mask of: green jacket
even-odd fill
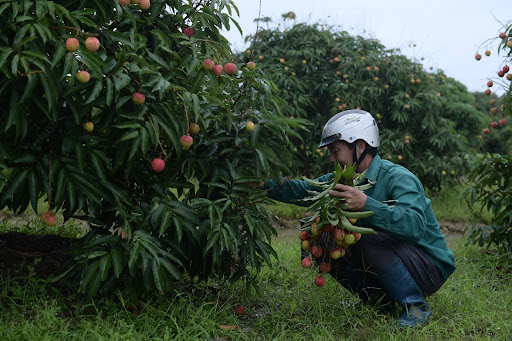
[[[371,217],[357,220],[357,225],[385,232],[407,244],[414,245],[418,248],[439,267],[445,279],[449,277],[455,269],[454,255],[448,247],[432,208],[430,200],[426,196],[422,184],[416,176],[404,167],[382,159],[377,154],[369,167],[365,177],[376,185],[364,192],[368,196],[364,211],[370,210],[376,212]],[[265,187],[268,192],[268,196],[279,201],[306,206],[312,202],[301,202],[296,200],[310,196],[307,190],[316,190],[310,184],[301,180],[287,180],[281,183],[274,180],[266,180]],[[317,181],[328,181],[333,178],[333,174],[329,173],[318,178]],[[394,206],[389,205],[381,202],[389,200],[397,200]]]

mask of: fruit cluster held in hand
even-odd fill
[[[312,266],[311,258],[315,259],[322,274],[315,279],[315,285],[322,286],[326,283],[323,274],[331,271],[331,262],[345,256],[347,248],[359,241],[362,234],[376,233],[373,229],[360,227],[354,225],[359,218],[365,218],[373,215],[374,211],[354,212],[345,210],[347,205],[344,199],[329,196],[329,191],[338,183],[355,186],[362,190],[369,188],[373,184],[363,185],[358,185],[363,178],[365,173],[359,174],[355,173],[355,165],[343,168],[336,161],[333,181],[329,183],[320,183],[313,180],[305,179],[309,183],[324,190],[315,196],[305,199],[315,201],[309,208],[314,213],[305,223],[299,234],[302,250],[310,253],[312,257],[305,257],[302,261],[302,266],[308,268]]]

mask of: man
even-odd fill
[[[331,263],[331,274],[343,286],[358,296],[365,302],[371,302],[379,298],[396,302],[403,306],[404,310],[397,322],[400,326],[413,327],[426,323],[431,315],[430,307],[424,298],[434,293],[440,288],[455,269],[454,257],[446,242],[422,185],[418,178],[404,167],[380,158],[377,148],[379,144],[379,132],[376,122],[370,113],[360,110],[349,110],[336,114],[325,124],[319,149],[327,145],[330,152],[330,161],[338,161],[341,166],[357,163],[357,173],[366,172],[363,182],[375,184],[364,192],[350,186],[338,184],[328,194],[334,197],[345,198],[349,211],[375,211],[374,215],[357,221],[357,225],[374,229],[378,234],[364,235],[359,241],[348,248],[345,256]],[[289,203],[297,203],[297,200],[309,196],[308,190],[315,190],[306,181],[290,180],[281,183],[271,180],[266,180],[264,186],[270,198]],[[319,181],[328,181],[334,177],[331,172],[317,179]]]

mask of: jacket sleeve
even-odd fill
[[[311,205],[311,202],[302,202],[297,200],[310,196],[309,191],[320,191],[321,189],[315,187],[303,180],[287,179],[283,178],[280,182],[273,180],[265,180],[265,190],[267,190],[267,195],[271,198],[282,202],[289,203],[301,206],[307,206]],[[332,173],[328,173],[314,180],[316,181],[323,182],[332,180],[333,176]]]
[[[375,212],[376,214],[362,220],[364,225],[370,227],[370,226],[388,233],[404,242],[413,244],[417,242],[423,237],[427,224],[426,212],[428,203],[422,186],[420,182],[413,174],[405,173],[400,173],[391,177],[386,185],[388,198],[385,200],[397,200],[395,206],[390,206],[373,198],[368,196],[364,210],[370,210]]]

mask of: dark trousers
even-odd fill
[[[347,248],[345,256],[336,260],[331,260],[331,269],[330,274],[342,285],[365,300],[373,296],[383,294],[376,271],[388,265],[398,256],[411,276],[422,291],[425,297],[434,293],[444,284],[445,280],[437,266],[416,247],[404,243],[383,232],[373,235],[365,235],[356,243]],[[324,233],[323,243],[325,248],[328,249],[326,242],[327,233]],[[316,259],[317,263],[322,262],[322,259]]]

